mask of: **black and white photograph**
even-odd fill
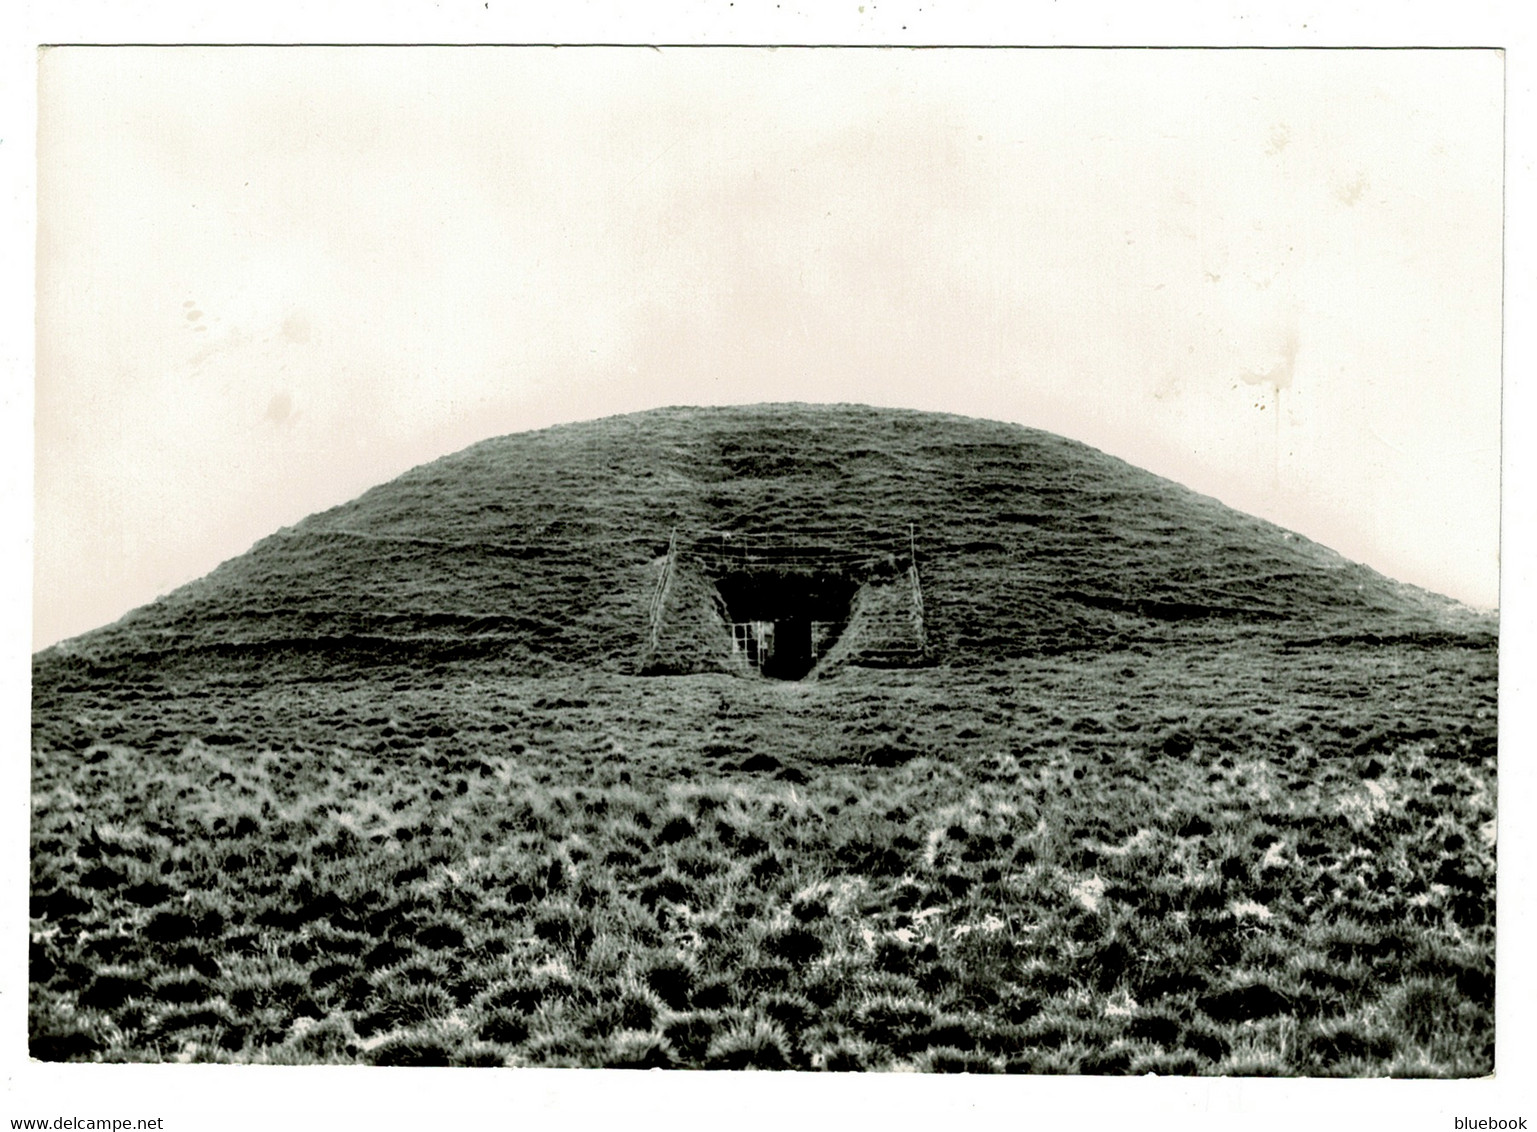
[[[1505,299],[1507,58],[1500,45],[1376,48],[815,43],[199,44],[40,44],[36,54],[36,242],[25,842],[26,937],[25,1040],[29,1064],[156,1066],[154,1081],[346,1067],[354,1089],[430,1067],[443,1088],[569,1069],[577,1080],[763,1082],[942,1076],[1168,1080],[1492,1079],[1516,1070],[1496,1041],[1496,989],[1519,961],[1497,938],[1501,738],[1501,502]]]

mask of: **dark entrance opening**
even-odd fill
[[[859,582],[835,571],[761,570],[733,571],[719,578],[716,584],[732,627],[734,651],[764,676],[796,681],[806,675],[836,640],[848,620],[850,604]]]

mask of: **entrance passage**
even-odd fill
[[[848,620],[850,604],[859,583],[839,572],[782,570],[734,571],[718,579],[717,586],[732,626],[734,653],[766,677],[789,680],[803,679],[836,640]]]

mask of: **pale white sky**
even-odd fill
[[[258,538],[422,462],[488,436],[657,405],[787,400],[867,402],[1005,419],[1064,433],[1301,532],[1390,575],[1484,606],[1498,602],[1502,57],[1492,52],[1183,52],[536,49],[224,49],[54,49],[40,66],[34,648],[102,624],[244,551]]]

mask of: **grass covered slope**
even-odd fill
[[[801,685],[729,677],[519,676],[482,661],[361,671],[329,681],[167,676],[152,670],[41,693],[34,730],[30,1050],[49,1059],[963,1070],[1059,1073],[1481,1075],[1493,1070],[1495,730],[1493,650],[1396,644],[1295,650],[1174,645],[947,669],[846,672]]]
[[[1295,637],[1424,635],[1469,628],[1452,604],[1390,581],[1303,539],[1062,437],[1001,423],[887,409],[787,405],[653,411],[493,439],[434,462],[262,541],[248,554],[110,626],[44,654],[45,662],[75,656],[107,663],[167,654],[278,657],[291,664],[304,654],[377,660],[475,655],[509,657],[531,672],[572,665],[635,672],[645,644],[648,600],[673,526],[767,533],[835,547],[902,538],[913,523],[924,577],[931,654],[944,664],[1175,637],[1186,631],[1279,632]]]
[[[487,441],[306,520],[155,604],[34,658],[29,1044],[46,1059],[1198,1074],[1481,1075],[1493,1071],[1497,656],[1493,621],[1389,580],[1289,534],[1060,437],[999,424],[867,408],[765,407],[654,412]],[[916,524],[933,666],[901,670],[838,666],[800,684],[720,674],[639,677],[649,602],[672,525],[794,535],[831,546],[903,532]]]

